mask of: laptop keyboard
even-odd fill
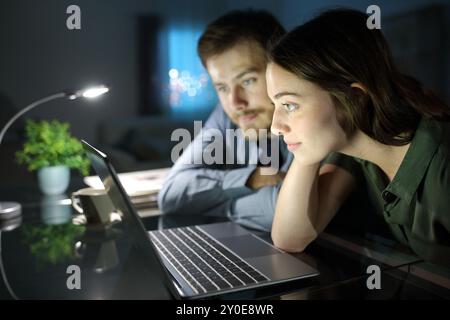
[[[150,232],[150,237],[161,255],[174,267],[195,292],[199,294],[222,290],[230,289],[247,285],[251,285],[270,280],[256,269],[211,237],[199,227],[188,227],[162,230]]]

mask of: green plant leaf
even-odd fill
[[[35,122],[29,119],[26,124],[26,141],[22,149],[16,153],[16,158],[19,163],[27,165],[28,170],[32,171],[40,169],[44,167],[61,165],[65,165],[73,169],[77,169],[83,175],[89,175],[90,164],[89,160],[84,152],[81,142],[69,133],[69,123],[62,123],[56,120]]]
[[[82,235],[85,230],[84,226],[77,226],[70,223],[59,225],[51,225],[31,224],[23,226],[22,230],[24,242],[29,245],[30,252],[35,256],[38,266],[43,266],[49,264],[58,264],[73,259],[75,255],[75,243],[77,238]]]

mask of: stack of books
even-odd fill
[[[158,193],[161,189],[165,179],[170,169],[171,168],[158,169],[123,173],[118,174],[120,180],[123,186],[141,217],[159,214],[157,203],[157,199]],[[98,189],[104,189],[102,182],[98,176],[89,176],[84,178],[84,182],[89,186]]]

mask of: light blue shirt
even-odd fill
[[[246,186],[247,180],[257,166],[256,162],[251,160],[251,150],[258,150],[258,155],[262,152],[261,147],[251,148],[251,144],[242,135],[238,135],[233,143],[230,138],[225,140],[227,129],[237,129],[219,105],[214,110],[202,128],[203,138],[198,134],[172,167],[163,187],[158,196],[158,205],[163,214],[200,214],[218,216],[225,216],[236,222],[248,227],[266,231],[270,231],[274,213],[276,201],[280,185],[263,187],[256,190],[252,190]],[[210,130],[221,133],[224,153],[233,160],[219,164],[210,164],[200,163],[193,159],[201,159],[205,149],[211,143],[205,137]],[[279,148],[279,171],[287,172],[293,157],[282,140],[277,137],[271,139],[272,143],[277,143]]]

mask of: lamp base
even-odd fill
[[[21,207],[20,203],[14,202],[0,202],[0,221],[3,220],[7,220],[15,218],[21,215]]]

